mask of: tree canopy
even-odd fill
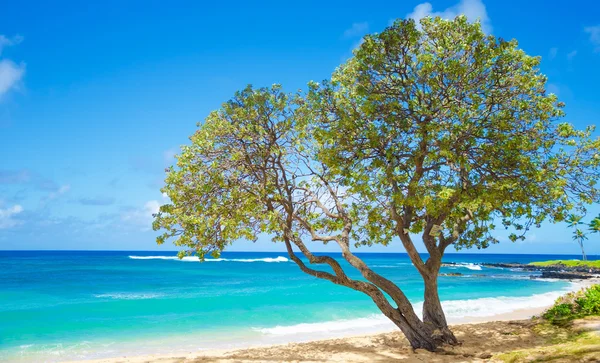
[[[370,220],[362,226],[366,236],[362,244],[387,243],[389,228],[380,228],[381,224],[400,223],[399,232],[437,236],[440,246],[454,243],[458,247],[485,247],[497,241],[492,232],[496,220],[517,232],[510,236],[513,241],[523,236],[519,232],[546,219],[561,221],[572,208],[583,206],[598,199],[596,186],[599,142],[591,138],[593,127],[578,132],[571,124],[556,122],[565,115],[557,96],[546,92],[546,78],[538,69],[540,57],[531,57],[519,49],[515,40],[509,41],[485,35],[477,24],[469,24],[463,16],[454,21],[426,18],[421,21],[422,31],[411,21],[398,21],[382,33],[367,36],[353,58],[336,70],[331,81],[322,85],[312,84],[309,99],[320,127],[317,135],[323,148],[319,157],[344,177],[344,183],[367,200],[360,208],[370,208],[375,224]]]
[[[432,19],[397,21],[381,33],[367,36],[351,58],[336,70],[329,81],[309,83],[308,92],[285,93],[278,84],[268,88],[247,87],[207,117],[177,157],[177,165],[169,168],[163,192],[171,199],[156,216],[153,228],[164,231],[157,242],[169,240],[200,257],[218,254],[237,239],[255,239],[263,233],[284,244],[291,258],[304,272],[365,293],[407,336],[413,347],[432,349],[441,342],[457,343],[448,327],[437,295],[437,277],[445,249],[453,244],[456,248],[484,248],[497,241],[493,233],[496,221],[512,231],[511,240],[520,239],[531,225],[564,220],[568,212],[599,200],[597,186],[600,140],[592,138],[593,128],[579,130],[559,120],[565,115],[556,95],[546,92],[546,77],[539,71],[539,57],[530,57],[514,42],[483,34],[479,23],[471,24],[462,16],[454,20]],[[371,270],[353,251],[354,245],[388,244],[398,236],[425,282],[423,322],[417,316],[398,285]],[[337,243],[344,258],[362,274],[363,280],[350,279],[336,259],[312,254],[310,242]],[[417,251],[413,239],[420,234],[429,254],[425,262]]]

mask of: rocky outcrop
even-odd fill
[[[490,268],[496,268],[515,269],[525,271],[540,272],[540,275],[532,275],[531,278],[546,278],[571,280],[576,279],[588,279],[600,274],[600,268],[578,266],[572,267],[560,264],[549,266],[536,266],[527,264],[515,263],[476,263],[478,265]],[[442,264],[442,267],[454,267],[461,265],[453,262],[447,262]],[[460,276],[463,274],[457,273],[448,273],[444,274],[440,274],[440,276]]]
[[[570,280],[575,279],[588,279],[594,277],[594,275],[586,273],[576,272],[569,272],[549,271],[543,271],[541,275],[542,276],[536,276],[536,278],[543,278],[562,279],[566,279]]]

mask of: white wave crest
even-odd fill
[[[268,258],[244,259],[229,259],[225,258],[207,259],[203,260],[206,262],[265,262],[269,263],[276,262],[286,262],[290,261],[285,257],[279,256],[275,258],[266,257]],[[186,256],[181,259],[176,256],[129,256],[130,259],[147,260],[152,260],[156,259],[161,260],[175,260],[187,262],[199,262],[199,258],[194,256]]]
[[[501,297],[443,301],[442,305],[447,318],[451,322],[471,318],[491,317],[512,312],[516,310],[526,309],[541,308],[552,305],[555,300],[565,292],[575,290],[579,287],[576,283],[566,290],[550,292],[521,297]],[[253,328],[253,330],[269,336],[300,335],[312,334],[327,335],[333,336],[341,333],[358,334],[387,331],[395,329],[395,325],[383,315],[375,314],[362,318],[314,323],[305,323],[287,326],[278,326],[266,328]],[[422,309],[422,302],[414,304],[415,311],[420,316]]]
[[[318,323],[303,323],[295,325],[285,326],[277,326],[269,328],[252,328],[253,330],[266,335],[290,335],[314,333],[345,332],[349,332],[355,330],[359,330],[364,333],[366,329],[380,328],[381,329],[393,328],[394,324],[385,317],[386,316],[374,314],[368,317],[344,320],[340,320]]]
[[[475,270],[479,271],[483,269],[482,268],[480,265],[478,265],[471,263],[459,263],[455,266],[466,268],[470,270]]]
[[[164,296],[162,294],[150,293],[106,293],[104,294],[95,294],[94,297],[99,298],[111,299],[118,300],[135,300],[152,299]]]

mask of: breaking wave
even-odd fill
[[[265,262],[269,263],[274,262],[286,262],[290,261],[285,257],[279,256],[275,258],[266,257],[268,258],[242,259],[229,259],[225,258],[205,259],[204,262]],[[131,259],[142,260],[174,260],[188,262],[199,262],[199,258],[194,256],[186,256],[181,259],[176,256],[127,256]]]
[[[95,294],[94,297],[99,298],[111,299],[118,300],[135,300],[152,299],[164,296],[162,294],[150,293],[106,293],[104,294]]]
[[[552,305],[555,300],[567,291],[564,290],[519,297],[496,297],[461,300],[453,300],[443,301],[442,305],[447,318],[450,322],[473,317],[479,318],[484,317],[491,317],[512,312],[517,310],[526,309],[542,308]],[[336,333],[363,334],[367,332],[381,332],[395,329],[395,325],[384,316],[380,314],[373,314],[367,317],[314,323],[303,323],[294,325],[259,328],[253,328],[253,330],[269,336]],[[422,309],[422,302],[414,304],[415,310],[419,316]],[[573,284],[568,290],[573,290],[577,288],[578,284]]]
[[[466,268],[470,270],[475,270],[479,271],[483,268],[479,265],[471,263],[459,263],[455,265],[458,267]]]

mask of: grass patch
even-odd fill
[[[565,295],[559,298],[552,307],[543,314],[542,319],[536,318],[532,331],[535,335],[542,338],[542,343],[530,348],[513,350],[494,356],[497,360],[509,363],[530,362],[600,362],[600,331],[594,331],[593,326],[598,326],[598,316],[600,316],[600,285],[594,285]],[[592,329],[587,324],[592,323]]]
[[[529,263],[529,265],[543,267],[553,266],[576,267],[585,267],[600,268],[600,260],[595,260],[591,261],[589,260],[585,261],[579,260],[549,260],[551,261],[533,262]]]
[[[583,332],[570,337],[567,341],[549,346],[518,350],[501,354],[495,357],[499,360],[509,363],[524,362],[565,362],[580,361],[580,359],[591,362],[596,361],[600,356],[600,335],[589,332]]]

